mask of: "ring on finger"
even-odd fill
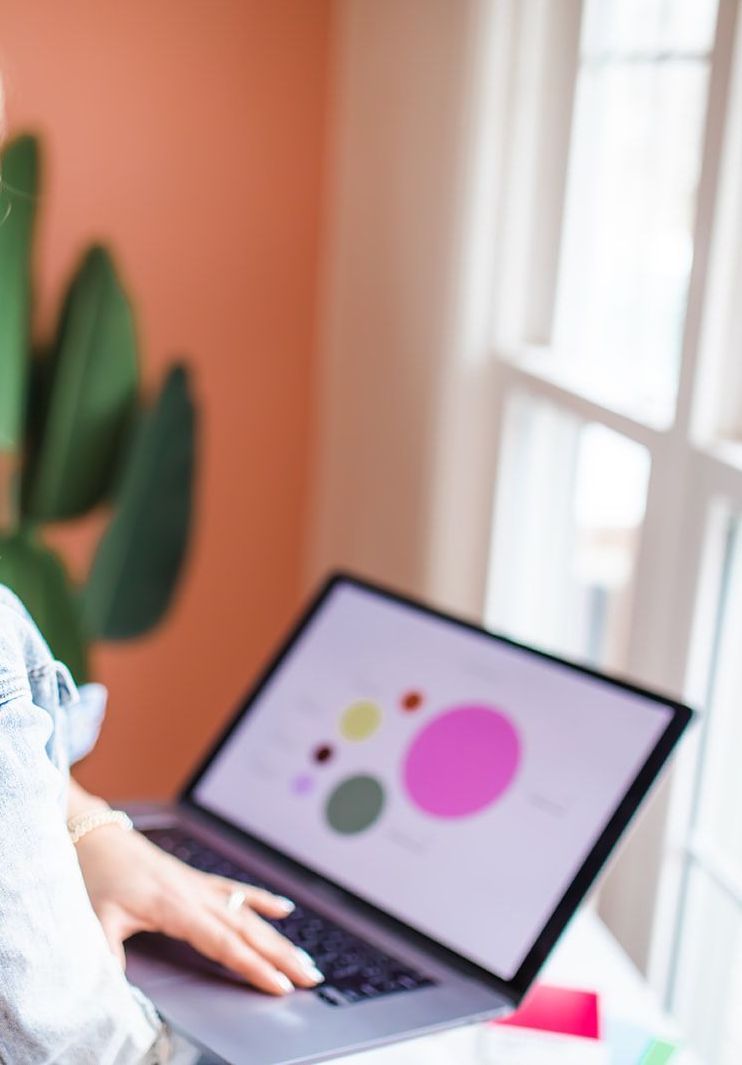
[[[244,889],[236,888],[228,896],[225,903],[227,910],[231,913],[236,913],[242,908],[249,894]]]

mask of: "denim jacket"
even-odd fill
[[[150,1003],[128,983],[110,950],[89,900],[65,822],[69,764],[86,753],[94,743],[105,705],[105,690],[96,684],[81,687],[79,694],[65,666],[54,661],[40,633],[17,598],[0,585],[0,1062],[4,1065],[39,1065],[52,1062],[73,1065],[125,1065],[160,1060],[157,1046],[163,1026]]]

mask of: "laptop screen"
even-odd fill
[[[674,715],[674,706],[355,583],[337,580],[196,783],[191,797],[202,807],[269,844],[507,981],[515,975]]]

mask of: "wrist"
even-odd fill
[[[108,803],[103,799],[84,790],[74,779],[70,778],[69,785],[67,808],[67,818],[71,819],[82,814],[99,810],[109,809]]]

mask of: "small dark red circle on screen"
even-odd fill
[[[313,757],[316,762],[321,763],[326,763],[331,759],[334,753],[333,749],[330,745],[324,744],[317,747],[314,751]]]
[[[414,711],[420,708],[423,702],[423,696],[421,692],[417,691],[409,691],[403,695],[401,702],[402,708],[406,711]]]

